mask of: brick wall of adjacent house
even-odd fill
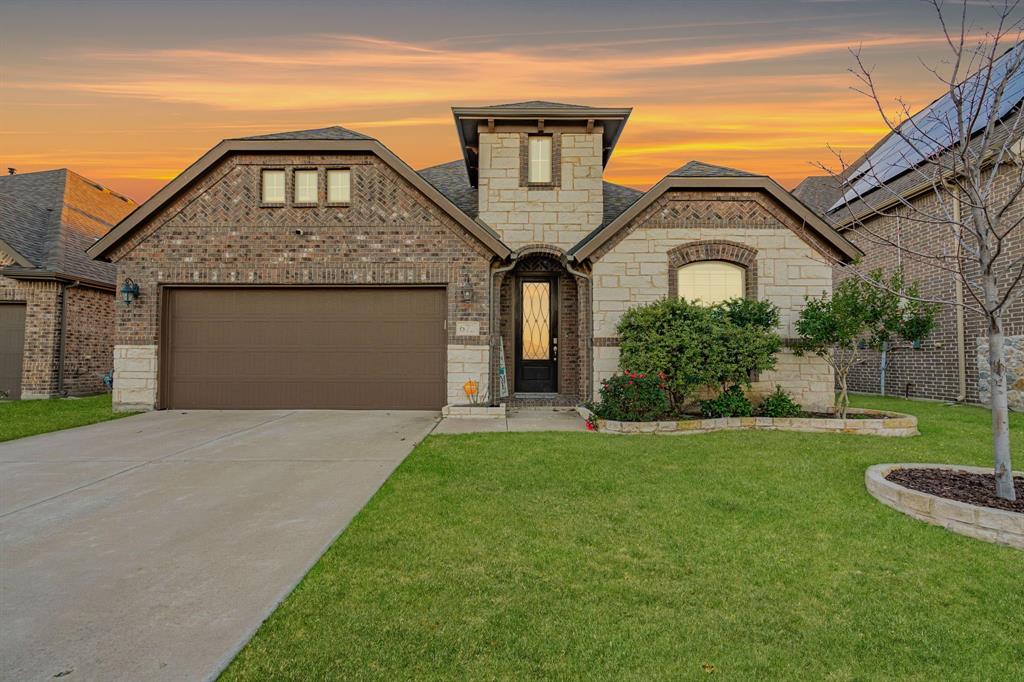
[[[111,370],[113,365],[113,337],[115,297],[112,292],[85,287],[67,288],[67,325],[64,367],[64,390],[71,395],[86,395],[105,391],[103,376]]]
[[[831,259],[835,257],[828,246],[768,195],[753,191],[674,191],[662,196],[627,225],[617,236],[594,254],[593,276],[594,344],[594,390],[598,389],[602,380],[619,370],[616,326],[624,311],[640,303],[652,302],[675,291],[676,265],[681,262],[680,248],[704,244],[709,258],[733,258],[728,252],[753,252],[747,272],[748,283],[756,282],[749,294],[774,303],[780,309],[780,335],[794,337],[794,325],[806,297],[832,291]],[[779,383],[807,408],[820,410],[832,404],[833,375],[827,364],[817,357],[797,357],[786,349],[779,355],[776,371],[762,373],[752,389],[755,397],[771,391]]]
[[[25,330],[20,397],[28,399],[58,395],[61,391],[58,379],[60,339],[61,284],[52,280],[16,280],[0,276],[0,300],[25,303]],[[70,395],[86,395],[104,391],[102,376],[112,367],[113,294],[86,287],[68,288],[68,322],[66,340],[63,392]],[[9,258],[0,257],[0,268],[13,263]]]
[[[944,301],[955,301],[955,276],[934,267],[934,261],[915,254],[948,255],[954,252],[953,235],[948,227],[923,224],[907,218],[907,208],[864,220],[863,226],[845,231],[845,235],[866,253],[859,268],[862,273],[881,268],[887,275],[898,267],[903,270],[907,279],[918,283],[922,297]],[[889,352],[885,391],[890,394],[941,400],[956,400],[959,396],[959,354],[956,331],[957,318],[954,306],[943,305],[938,308],[936,328],[917,350],[904,343],[897,344],[895,352]],[[965,315],[966,401],[987,402],[987,331],[984,320],[968,311]],[[1004,319],[1004,330],[1012,362],[1008,363],[1010,399],[1014,409],[1024,409],[1024,358],[1015,349],[1024,347],[1024,300],[1019,293],[1017,302],[1009,307]],[[851,372],[851,390],[870,393],[881,393],[880,353],[868,350],[863,353],[864,361]],[[1011,264],[1024,256],[1024,231],[1019,230],[1007,241],[1001,261],[1005,277],[1009,276]],[[918,210],[934,214],[939,214],[934,194],[927,193],[911,200]],[[836,282],[853,275],[848,271],[837,267],[835,274]],[[1024,205],[1019,203],[1006,219],[1018,220]],[[1008,191],[1009,178],[1005,177],[996,186]],[[903,249],[893,248],[892,243],[899,243]]]
[[[603,208],[602,175],[602,133],[599,125],[591,134],[581,129],[550,129],[553,137],[553,182],[549,185],[528,185],[527,176],[526,132],[488,132],[482,126],[479,137],[479,217],[496,230],[510,248],[517,249],[527,244],[545,243],[568,250],[602,222]]]
[[[463,377],[472,375],[486,388],[489,361],[488,284],[491,254],[483,245],[386,164],[371,154],[340,153],[308,155],[234,155],[220,161],[198,182],[158,212],[112,253],[122,279],[129,276],[140,284],[140,298],[130,306],[116,306],[115,403],[152,408],[156,400],[161,296],[159,287],[173,284],[302,285],[436,285],[448,287],[448,357],[453,366],[449,378],[449,402],[464,402]],[[317,207],[263,207],[260,202],[260,170],[266,167],[285,168],[290,199],[293,167],[350,167],[353,199],[348,207],[326,206],[324,195]],[[463,338],[455,335],[457,321],[479,322],[480,334]],[[466,284],[475,292],[471,301],[464,301],[460,292]],[[322,170],[321,193],[326,192]]]

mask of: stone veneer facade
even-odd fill
[[[370,153],[327,153],[292,155],[233,154],[220,160],[195,184],[159,210],[109,255],[118,265],[119,279],[130,277],[140,284],[140,296],[132,305],[117,307],[114,400],[117,409],[159,408],[158,377],[162,287],[169,285],[438,285],[448,290],[448,401],[465,403],[462,385],[468,377],[488,386],[489,340],[487,294],[491,255],[487,248],[382,160]],[[325,168],[338,166],[351,169],[351,203],[345,206],[328,206],[323,196],[319,206],[262,206],[260,195],[260,169],[270,167],[287,169],[286,197],[291,197],[292,168]],[[458,321],[478,324],[480,333],[465,338],[456,335]],[[476,293],[472,301],[463,301],[459,290],[467,282]],[[327,189],[321,176],[321,193]]]
[[[487,132],[486,126],[480,129],[479,178],[478,184],[479,217],[496,230],[508,246],[514,250],[533,244],[545,244],[568,250],[602,222],[603,198],[602,129],[598,125],[590,134],[580,129],[545,129],[553,136],[552,151],[552,183],[531,185],[527,180],[526,131],[506,132]]]
[[[780,310],[780,333],[785,339],[795,336],[794,326],[806,296],[832,292],[832,271],[826,244],[808,234],[781,205],[764,193],[753,191],[687,191],[669,191],[637,216],[619,234],[595,254],[593,295],[594,337],[593,381],[595,396],[601,381],[619,370],[616,325],[627,308],[675,293],[675,270],[680,264],[698,259],[693,250],[703,251],[705,258],[731,260],[747,269],[748,295],[774,303]],[[797,357],[787,349],[779,354],[775,371],[762,373],[752,387],[755,396],[771,392],[779,383],[808,409],[824,409],[833,403],[833,373],[823,360],[814,356]]]

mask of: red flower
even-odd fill
[[[637,374],[636,373],[632,373],[628,376],[633,379],[637,378]]]
[[[594,431],[595,427],[593,423],[589,421],[584,422],[588,431]]]
[[[630,382],[629,380],[629,385],[632,386],[634,382],[631,380]]]
[[[639,378],[645,378],[645,374],[641,373],[639,374]]]

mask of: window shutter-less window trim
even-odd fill
[[[285,202],[285,170],[263,170],[261,174],[261,191],[262,203],[267,204],[281,204]]]
[[[696,301],[704,305],[710,305],[731,299],[744,297],[746,273],[744,267],[723,261],[699,261],[682,266],[677,271],[679,297],[691,302]]]
[[[545,135],[529,136],[528,152],[529,156],[528,182],[533,183],[550,183],[552,179],[552,137]]]
[[[319,202],[318,191],[318,171],[314,169],[312,170],[296,170],[294,174],[294,199],[295,203],[308,204],[315,204]]]
[[[347,169],[331,169],[327,171],[328,194],[327,198],[329,204],[343,204],[350,203],[351,197],[351,172]]]

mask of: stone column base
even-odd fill
[[[112,402],[114,411],[146,411],[156,409],[157,375],[157,345],[116,345],[114,349],[114,366]]]

